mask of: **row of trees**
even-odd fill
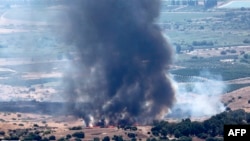
[[[217,6],[218,0],[204,0],[204,7],[207,8],[211,8],[215,6]]]
[[[193,6],[198,5],[198,0],[171,0],[171,5],[188,5]]]
[[[219,140],[223,138],[224,129],[224,125],[249,124],[250,124],[250,113],[247,113],[243,110],[238,110],[234,111],[227,111],[211,117],[210,119],[206,120],[203,122],[192,121],[188,118],[189,119],[183,119],[181,122],[177,123],[170,123],[166,121],[155,121],[154,124],[153,128],[151,130],[152,134],[157,137],[162,138],[166,138],[168,134],[169,135],[172,135],[178,138],[185,136],[188,137],[196,136],[203,139],[216,138]]]
[[[198,0],[169,0],[171,5],[185,5],[194,6],[198,5]],[[217,5],[218,0],[204,0],[204,6],[205,8],[209,8],[213,7]]]

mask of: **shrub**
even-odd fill
[[[51,130],[47,130],[43,132],[44,135],[51,134]]]
[[[66,139],[70,139],[72,136],[69,134],[67,134],[66,137]]]
[[[76,132],[72,134],[73,137],[82,138],[86,137],[85,136],[84,132]]]
[[[205,139],[209,136],[205,133],[201,133],[196,136],[202,139]]]
[[[24,124],[20,123],[21,124],[17,124],[20,126],[24,126]]]
[[[96,141],[100,141],[100,138],[96,137],[92,140]]]
[[[208,141],[223,141],[223,139],[221,138],[211,137],[209,137],[205,140]]]
[[[178,141],[192,141],[192,138],[191,137],[183,136],[179,138]]]
[[[77,126],[69,128],[69,130],[82,130],[82,127],[80,126]]]
[[[222,55],[226,55],[226,51],[221,51],[220,54]]]
[[[137,127],[133,126],[131,128],[132,131],[137,131]]]
[[[44,138],[40,141],[49,141],[49,139],[45,137],[46,138]]]
[[[190,58],[194,59],[198,59],[198,56],[193,56]]]
[[[245,39],[244,38],[243,43],[248,44],[246,43],[250,43],[250,39]]]
[[[226,107],[226,111],[231,111],[231,108],[230,107]]]
[[[38,134],[40,134],[42,132],[37,130],[33,133]]]
[[[245,54],[243,55],[244,59],[248,59],[248,54]]]
[[[42,139],[40,135],[34,133],[30,133],[26,136],[25,136],[23,140],[41,140]]]
[[[49,136],[49,140],[56,140],[56,137],[54,135],[50,135],[52,136]]]
[[[131,141],[136,141],[136,138],[132,138]]]
[[[230,53],[236,53],[237,51],[233,49],[234,50],[230,50]]]
[[[22,136],[29,134],[28,133],[28,129],[17,129],[12,131],[14,132],[12,133],[16,133],[14,134],[19,137]]]
[[[5,134],[5,132],[4,131],[0,131],[0,135],[4,136]]]
[[[136,134],[134,133],[129,133],[127,134],[129,138],[135,138],[136,136]]]
[[[110,141],[110,137],[109,136],[105,136],[102,141]]]
[[[123,140],[122,136],[120,136],[114,135],[112,139],[112,140],[117,141],[123,141]]]
[[[4,137],[4,140],[19,140],[19,137],[15,136],[11,136],[7,137]]]

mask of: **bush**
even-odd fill
[[[110,137],[109,136],[105,136],[102,141],[110,141]]]
[[[230,53],[236,53],[237,51],[233,49],[234,50],[230,50]]]
[[[248,44],[246,43],[250,43],[250,39],[245,39],[244,38],[243,43]]]
[[[132,138],[131,141],[136,141],[136,138]]]
[[[73,137],[82,138],[86,137],[85,136],[84,132],[76,132],[72,134]]]
[[[193,41],[192,44],[194,46],[212,46],[215,44],[211,41],[208,41],[205,40],[201,41]]]
[[[96,141],[100,141],[100,138],[96,137],[92,140]]]
[[[69,128],[69,130],[82,130],[82,127],[80,126],[77,126]]]
[[[56,137],[54,135],[50,135],[52,136],[49,136],[49,140],[56,140]]]
[[[127,134],[129,138],[135,138],[136,136],[136,134],[134,133],[129,133]]]
[[[178,137],[182,136],[182,134],[177,128],[174,132],[174,136],[177,138],[180,138]]]
[[[248,54],[245,54],[243,55],[244,59],[248,59]]]
[[[20,123],[21,124],[17,124],[20,126],[24,126],[24,124]]]
[[[131,128],[132,131],[137,131],[137,127],[133,126]]]
[[[51,134],[51,130],[47,130],[43,132],[44,135]]]
[[[46,138],[44,138],[40,141],[49,141],[49,139],[45,137]]]
[[[4,140],[19,140],[19,137],[15,136],[12,136],[8,137],[4,137]]]
[[[5,132],[4,131],[0,131],[0,135],[4,136],[5,134]]]
[[[179,138],[178,141],[192,141],[192,138],[191,137],[183,136]]]
[[[70,139],[72,136],[69,134],[67,134],[66,137],[66,139]]]
[[[222,138],[210,137],[205,140],[207,141],[223,141],[223,139]]]
[[[123,141],[123,140],[122,136],[120,136],[114,135],[112,139],[112,140],[117,141]]]
[[[242,59],[244,58],[240,59],[240,62],[244,63],[248,63],[250,62],[246,59]]]
[[[32,133],[30,133],[26,136],[25,136],[23,140],[41,140],[42,139],[40,135]]]
[[[226,55],[226,51],[221,51],[220,54],[222,55]]]
[[[202,139],[206,139],[208,136],[208,135],[204,133],[201,133],[196,136]]]
[[[198,56],[193,56],[190,58],[194,59],[198,59]]]

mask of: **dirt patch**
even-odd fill
[[[222,102],[228,107],[232,110],[240,109],[244,109],[246,112],[250,112],[250,94],[249,96],[250,90],[250,85],[249,87],[245,87],[234,91],[223,95],[222,98]]]

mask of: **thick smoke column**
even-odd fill
[[[159,14],[160,4],[160,0],[80,0],[70,5],[70,28],[67,33],[72,42],[76,44],[78,59],[74,65],[75,71],[71,71],[66,77],[66,81],[68,82],[67,95],[73,113],[83,117],[88,124],[93,117],[94,120],[105,119],[108,124],[117,124],[118,120],[129,118],[137,122],[142,123],[154,119],[158,119],[162,117],[174,103],[174,92],[170,80],[167,78],[166,73],[172,60],[172,50],[170,46],[162,35],[160,28],[154,23]]]

